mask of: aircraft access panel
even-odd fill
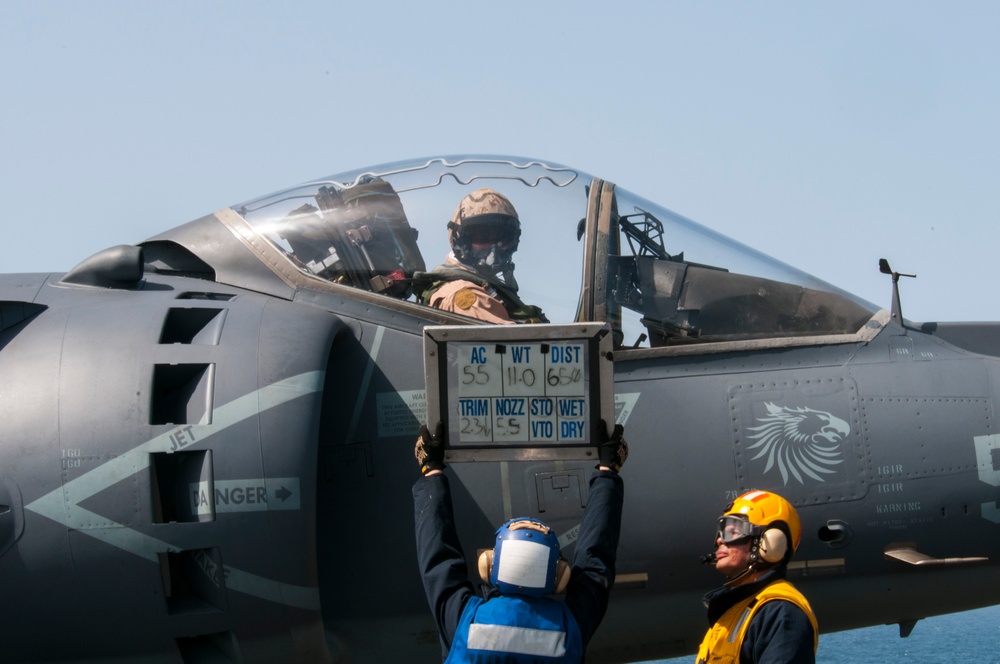
[[[463,326],[428,326],[424,336],[428,427],[433,431],[438,420],[444,424],[447,461],[484,461],[550,459],[595,459],[601,419],[614,425],[613,370],[611,356],[611,337],[608,326],[595,323],[557,325]]]

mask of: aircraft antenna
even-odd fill
[[[879,271],[884,274],[890,274],[892,277],[893,286],[891,318],[903,326],[903,319],[901,309],[898,281],[901,276],[914,278],[918,275],[905,273],[893,272],[886,258],[879,258]]]

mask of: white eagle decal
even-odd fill
[[[833,466],[843,463],[842,452],[839,444],[851,431],[847,422],[828,413],[804,407],[783,407],[765,403],[769,415],[757,419],[761,426],[747,428],[756,433],[748,438],[759,441],[748,446],[748,450],[760,450],[752,460],[767,456],[766,473],[776,466],[780,472],[784,485],[788,484],[789,476],[794,477],[800,484],[804,484],[803,475],[821,482],[825,481],[821,475],[834,473]]]

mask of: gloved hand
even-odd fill
[[[606,466],[618,473],[628,457],[628,446],[623,436],[623,425],[615,425],[612,435],[608,438],[606,424],[602,419],[601,428],[603,442],[601,442],[598,448],[600,462],[599,466]]]
[[[426,425],[421,425],[419,435],[414,450],[414,455],[420,467],[421,473],[425,475],[431,470],[442,470],[446,467],[444,461],[443,423],[438,422],[433,437]]]

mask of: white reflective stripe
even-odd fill
[[[544,588],[546,584],[547,569],[551,550],[545,545],[533,541],[508,539],[502,542],[497,573],[498,581],[526,588]]]
[[[469,649],[553,657],[560,657],[566,654],[566,634],[562,631],[548,630],[511,626],[474,623],[470,625],[467,644]]]
[[[744,623],[751,613],[756,601],[751,606],[745,609],[730,633],[727,640],[731,643],[734,643],[741,630]]]

